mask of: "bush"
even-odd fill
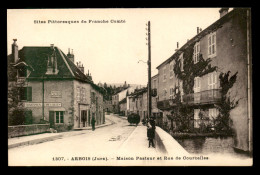
[[[32,110],[31,112],[31,110],[19,109],[15,109],[8,117],[8,124],[9,126],[16,125],[24,125],[33,124]]]
[[[129,120],[127,121],[131,124],[135,124],[138,125],[140,122],[140,116],[137,114],[133,113],[129,115],[128,115],[127,119]]]

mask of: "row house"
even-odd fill
[[[146,88],[138,89],[127,97],[127,113],[132,113],[139,114],[141,120],[144,119],[148,118],[148,99],[147,88],[145,87]],[[153,89],[152,92],[152,99],[151,97],[152,103],[151,101],[152,105],[151,115],[155,117],[156,119],[156,124],[160,126],[162,123],[162,112],[157,107],[157,95],[155,90],[154,92],[154,90],[157,85],[155,85],[152,82],[151,84]],[[156,76],[155,76],[151,79],[154,80]],[[153,81],[156,84],[158,83],[154,81]]]
[[[129,94],[133,92],[135,88],[136,87],[127,87],[129,88],[120,91],[113,95],[112,96],[112,100],[113,112],[116,113],[120,113],[120,109],[119,102],[123,100],[125,97],[126,99],[127,93]]]
[[[147,108],[148,104],[147,97],[147,88],[140,88],[142,89],[137,89],[132,93],[128,96],[127,97],[127,113],[130,114],[132,113],[139,114],[141,120],[147,118]]]
[[[158,79],[159,74],[157,74],[152,77],[151,78],[151,88],[153,96],[152,97],[152,111],[151,109],[152,117],[153,115],[156,119],[156,125],[158,126],[162,126],[163,122],[163,111],[157,108],[158,96],[158,92],[157,92],[159,84],[159,77]]]
[[[163,112],[163,120],[167,121],[167,115],[170,115],[177,104],[176,98],[176,94],[181,93],[181,104],[188,105],[193,109],[194,128],[199,128],[200,120],[199,114],[202,112],[212,119],[217,117],[219,112],[215,105],[221,98],[221,86],[219,77],[220,73],[225,73],[230,72],[230,76],[237,73],[237,78],[232,88],[227,92],[231,99],[239,100],[237,107],[230,111],[230,116],[233,122],[232,128],[235,130],[234,147],[244,151],[252,151],[252,101],[251,58],[251,46],[250,13],[250,9],[235,8],[229,12],[227,7],[220,10],[220,19],[215,22],[204,30],[197,28],[197,35],[188,41],[169,58],[158,66],[158,85],[157,89],[158,97],[157,107]],[[194,85],[192,91],[185,94],[182,80],[178,78],[174,71],[174,67],[178,60],[181,74],[185,74],[189,65],[185,65],[187,57],[190,47],[193,47],[192,57],[194,65],[198,63],[200,58],[206,59],[210,58],[212,67],[216,66],[215,71],[194,78]]]
[[[38,123],[46,122],[50,123],[50,127],[54,128],[60,131],[86,127],[91,125],[91,118],[95,117],[97,126],[105,122],[105,118],[103,106],[103,98],[102,89],[93,82],[90,74],[85,75],[83,65],[76,66],[74,63],[74,54],[69,52],[66,56],[59,48],[53,45],[44,47],[24,47],[19,51],[15,39],[12,48],[12,54],[8,55],[8,67],[14,74],[8,74],[8,83],[14,83],[19,90],[18,100],[21,105],[30,112],[33,118],[33,123],[37,124]]]

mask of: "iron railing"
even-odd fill
[[[176,104],[177,100],[175,99],[167,99],[169,100],[158,101],[157,104],[157,108],[163,110],[164,109],[168,109],[174,106],[176,106]]]
[[[190,104],[210,104],[218,102],[221,98],[221,90],[219,89],[211,89],[213,90],[208,90],[195,93],[184,95],[183,96],[183,103]]]

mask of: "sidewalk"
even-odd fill
[[[71,131],[58,133],[44,133],[35,135],[25,136],[10,138],[8,140],[8,149],[26,145],[31,145],[41,143],[58,139],[65,137],[75,136],[76,135],[85,134],[85,130],[90,130],[93,128],[89,127],[83,127],[85,128],[75,129]],[[106,123],[95,127],[96,129],[114,124],[114,122],[108,119],[106,119]]]
[[[155,156],[162,155],[162,154],[157,148],[153,148],[153,147],[148,148],[149,143],[147,137],[147,127],[139,124],[136,128],[128,138],[121,146],[119,150],[120,154],[128,154],[132,156],[134,155],[138,155]]]

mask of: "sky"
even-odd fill
[[[139,8],[135,9],[12,9],[7,11],[7,42],[8,54],[11,54],[11,45],[16,37],[19,50],[26,46],[49,46],[53,44],[58,47],[66,54],[68,53],[68,48],[72,49],[75,56],[75,63],[80,61],[85,66],[85,74],[89,70],[95,83],[122,83],[146,85],[148,80],[148,68],[146,62],[148,58],[147,34],[146,25],[149,20],[151,24],[151,50],[152,76],[158,73],[156,67],[164,61],[174,54],[178,41],[181,48],[187,41],[195,36],[197,32],[197,27],[204,29],[219,19],[219,8],[168,8],[144,9]],[[79,23],[48,23],[48,20],[67,21],[79,21]],[[89,20],[105,20],[109,23],[97,23],[89,22]],[[45,21],[45,23],[35,23],[35,21]],[[111,23],[118,20],[122,23]],[[82,23],[83,19],[87,23]]]

